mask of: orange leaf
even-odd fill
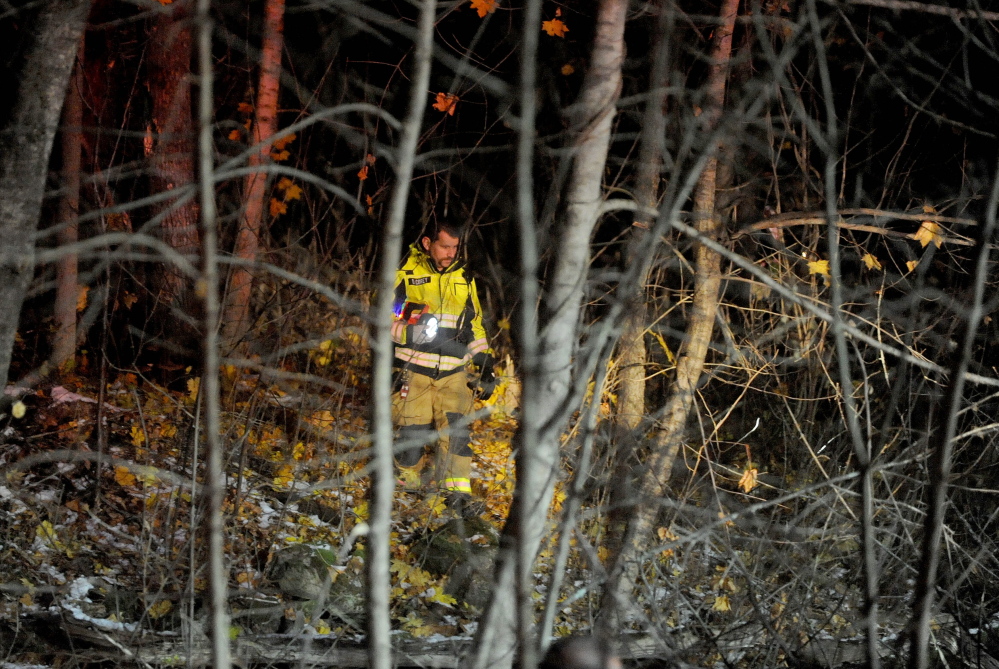
[[[563,65],[561,69],[561,74],[567,76],[572,74],[575,72],[575,68],[571,64],[567,64]]]
[[[228,134],[228,139],[232,141],[240,141],[242,134],[239,129],[234,129]]]
[[[365,181],[368,177],[369,166],[364,164],[357,174],[359,181]]]
[[[376,157],[372,154],[370,154],[370,153],[366,155],[365,161],[370,165],[374,165],[376,161]]]
[[[287,212],[287,205],[283,202],[275,198],[271,198],[269,208],[271,217],[277,217]]]
[[[487,14],[492,13],[497,9],[497,0],[471,0],[471,7],[476,10],[480,18],[484,18]]]
[[[543,21],[542,30],[550,36],[564,37],[569,30],[566,24],[557,18],[547,21]]]
[[[300,199],[303,191],[300,187],[294,184],[292,184],[286,187],[284,197],[285,202]]]
[[[456,106],[459,101],[459,97],[457,95],[440,92],[436,94],[436,101],[433,105],[433,108],[439,111],[448,113],[448,114],[453,116],[455,112]]]
[[[296,135],[293,133],[277,139],[272,142],[272,146],[277,150],[281,150],[296,139]]]
[[[244,102],[240,102],[237,107],[238,111],[244,114],[249,114],[253,112],[255,108],[251,104]]]

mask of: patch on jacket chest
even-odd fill
[[[407,280],[409,285],[417,286],[425,284],[431,282],[431,277],[421,277],[419,278],[411,278]]]

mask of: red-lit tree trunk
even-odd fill
[[[269,139],[277,132],[277,114],[279,97],[285,0],[266,0],[265,15],[258,87],[252,138],[255,146]],[[244,207],[234,251],[235,258],[251,262],[256,260],[260,244],[260,238],[267,212],[267,172],[260,169],[251,173],[246,179]],[[236,266],[232,270],[224,309],[223,328],[224,345],[232,348],[250,329],[250,307],[253,277],[249,268]],[[249,166],[256,168],[270,163],[270,145],[266,144],[249,156]]]
[[[703,370],[716,316],[721,280],[721,259],[719,254],[698,243],[695,247],[695,287],[685,343],[678,360],[674,387],[665,407],[654,449],[640,482],[639,499],[619,549],[613,560],[602,603],[603,623],[609,629],[617,628],[639,573],[640,558],[660,508],[654,501],[664,494],[693,403],[697,382]],[[723,0],[720,10],[720,23],[716,29],[709,56],[711,65],[707,81],[701,130],[710,136],[718,128],[724,108],[734,29],[740,0]],[[694,221],[697,232],[709,238],[718,240],[722,227],[715,203],[718,173],[718,141],[705,144],[709,157],[694,192]]]
[[[9,119],[0,133],[0,222],[0,313],[5,314],[0,320],[0,390],[6,385],[19,315],[25,294],[34,271],[34,240],[41,209],[49,160],[70,74],[85,26],[90,6],[89,0],[50,0],[40,9],[17,81],[17,90],[10,92],[15,102]]]
[[[76,66],[73,71],[63,110],[63,123],[61,147],[62,159],[62,196],[60,200],[57,222],[60,227],[58,237],[59,245],[65,249],[71,248],[78,240],[78,226],[77,221],[79,213],[83,106],[82,102],[81,81],[83,77],[84,48],[81,40]],[[67,251],[60,260],[57,267],[56,291],[54,312],[56,329],[53,345],[52,363],[58,366],[71,363],[75,355],[77,332],[78,277],[77,254],[73,251]]]
[[[195,179],[194,149],[195,145],[191,99],[192,27],[186,2],[166,6],[171,11],[158,15],[149,32],[148,68],[154,138],[151,158],[152,166],[151,191],[158,193],[193,186]],[[168,200],[158,212],[162,238],[172,248],[185,255],[195,255],[199,253],[198,206],[193,190],[185,196]],[[179,297],[187,281],[176,268],[167,265],[159,289],[160,300],[170,305]]]

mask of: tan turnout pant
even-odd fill
[[[473,406],[473,394],[468,385],[467,373],[462,370],[438,380],[418,373],[408,373],[408,394],[404,399],[398,390],[393,396],[393,421],[398,430],[398,443],[405,449],[396,453],[396,463],[401,471],[403,480],[418,478],[426,473],[427,451],[433,456],[433,478],[440,489],[471,493],[470,481],[472,453],[468,425],[460,425]]]

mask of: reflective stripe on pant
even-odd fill
[[[460,424],[473,407],[473,395],[467,384],[467,375],[462,371],[440,379],[435,379],[416,373],[410,375],[408,394],[404,400],[398,392],[393,395],[393,419],[400,432],[400,437],[407,440],[417,439],[420,432],[435,426],[440,432],[439,439],[429,445],[434,454],[435,468],[435,478],[439,486],[447,490],[470,492],[470,481],[472,452],[469,446],[470,439],[468,427]],[[415,448],[416,459],[407,458],[406,462],[416,463],[423,451]],[[402,456],[411,454],[408,450],[398,455],[399,464],[405,464]]]

